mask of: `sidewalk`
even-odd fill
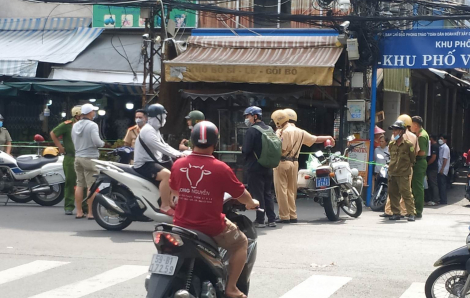
[[[470,203],[465,197],[465,183],[460,181],[454,183],[452,188],[448,190],[448,205],[429,206],[425,206],[424,210],[423,215],[428,214],[440,214],[463,215],[470,215]]]

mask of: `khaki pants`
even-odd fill
[[[386,202],[385,208],[384,212],[389,215],[393,215],[391,208],[390,200],[390,196],[388,195]],[[404,216],[408,214],[406,208],[406,207],[404,202],[402,198],[400,201],[400,212],[402,216]],[[413,170],[411,171],[410,180],[410,187],[411,189],[411,184],[413,172]]]
[[[411,190],[411,176],[390,176],[389,179],[389,195],[392,214],[397,215],[402,214],[402,208],[400,208],[400,201],[404,202],[406,209],[406,214],[415,215],[415,206],[413,196]]]
[[[295,199],[296,201],[297,187],[297,168],[294,162],[288,161],[281,161],[278,167],[274,169],[274,184],[279,210],[279,216],[281,220],[297,219],[296,208]]]

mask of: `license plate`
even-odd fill
[[[170,275],[170,276],[174,275],[174,274],[178,260],[178,257],[176,256],[167,255],[163,254],[154,254],[149,268],[149,272],[156,274],[166,275]]]
[[[328,177],[317,177],[316,180],[316,186],[317,188],[322,187],[326,187],[330,186],[330,178]]]

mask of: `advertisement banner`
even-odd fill
[[[434,68],[442,69],[445,68],[470,68],[470,29],[429,29],[421,30],[397,30],[385,32],[380,44],[380,49],[379,68],[409,68],[413,69]]]
[[[364,186],[367,186],[368,170],[368,166],[370,147],[370,140],[355,140],[348,143],[354,145],[361,144],[360,146],[356,147],[353,151],[348,153],[350,167],[358,169],[359,175],[363,178]]]
[[[136,7],[123,7],[117,6],[93,5],[93,21],[92,23],[93,27],[111,29],[115,28],[119,29],[124,28],[145,28],[145,20],[140,18],[140,8]],[[172,9],[170,13],[170,19],[174,20],[177,28],[196,28],[196,11],[190,10]],[[158,15],[155,20],[156,27],[160,27],[161,23],[161,19]]]

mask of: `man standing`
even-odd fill
[[[138,109],[135,113],[135,119],[136,125],[133,126],[128,129],[125,137],[124,138],[124,145],[127,146],[134,148],[136,139],[140,132],[140,129],[146,124],[147,120],[147,115],[146,111],[142,109]]]
[[[81,107],[82,119],[73,125],[72,132],[72,138],[75,149],[75,169],[77,177],[77,186],[75,192],[75,202],[77,210],[76,218],[85,218],[82,207],[82,203],[85,189],[89,191],[96,178],[92,176],[100,174],[92,160],[100,158],[98,148],[103,147],[105,143],[101,139],[99,135],[99,129],[97,124],[93,120],[95,116],[95,110],[98,110],[91,104],[86,104]],[[95,194],[87,201],[88,207],[88,219],[94,219],[92,212],[92,205],[95,195]]]
[[[198,123],[205,120],[205,116],[201,111],[197,110],[194,110],[190,112],[189,113],[185,118],[189,129],[192,131],[193,127]],[[189,140],[188,139],[184,139],[180,142],[179,149],[179,150],[183,151],[191,149],[191,145]]]
[[[256,219],[254,223],[255,227],[260,228],[265,228],[265,213],[267,217],[269,227],[276,227],[274,205],[271,191],[273,180],[273,169],[262,166],[258,161],[262,151],[262,135],[264,132],[274,134],[274,131],[262,121],[262,109],[256,106],[251,106],[244,111],[245,125],[249,127],[245,134],[242,151],[245,161],[245,169],[248,176],[248,188],[253,197],[260,202],[260,208],[266,211],[256,211]]]
[[[439,150],[438,169],[438,182],[440,198],[440,204],[447,205],[447,176],[449,171],[450,159],[450,150],[447,144],[448,137],[445,135],[441,135],[438,141],[440,146]]]
[[[410,178],[413,165],[416,159],[416,156],[414,152],[414,147],[411,142],[403,138],[406,128],[403,121],[397,120],[390,128],[393,132],[393,137],[389,147],[390,154],[388,191],[393,215],[388,219],[393,220],[398,220],[401,218],[400,209],[400,200],[402,197],[406,207],[408,217],[408,221],[414,221],[415,217],[414,214],[415,210],[413,197],[411,191],[411,187]]]
[[[431,155],[428,159],[427,163],[428,165],[427,170],[428,186],[429,184],[428,193],[430,195],[429,202],[425,205],[430,206],[435,206],[439,204],[440,200],[439,194],[438,179],[438,170],[439,150],[439,146],[437,142],[437,136],[432,134],[430,138],[431,142]]]
[[[75,195],[74,195],[77,177],[75,171],[74,165],[75,159],[75,148],[72,139],[72,128],[74,124],[80,120],[81,112],[81,106],[76,106],[71,109],[72,116],[71,120],[67,120],[60,124],[50,132],[51,138],[61,154],[64,154],[63,167],[65,178],[65,192],[64,209],[66,215],[72,215],[75,207]],[[62,136],[63,146],[58,139]]]
[[[423,209],[424,205],[424,180],[426,175],[427,165],[427,157],[429,149],[429,137],[426,131],[422,128],[423,121],[420,116],[413,116],[412,119],[412,131],[418,138],[419,149],[418,153],[416,157],[416,162],[413,168],[412,184],[412,188],[413,196],[415,201],[416,215],[417,218],[422,218]]]

